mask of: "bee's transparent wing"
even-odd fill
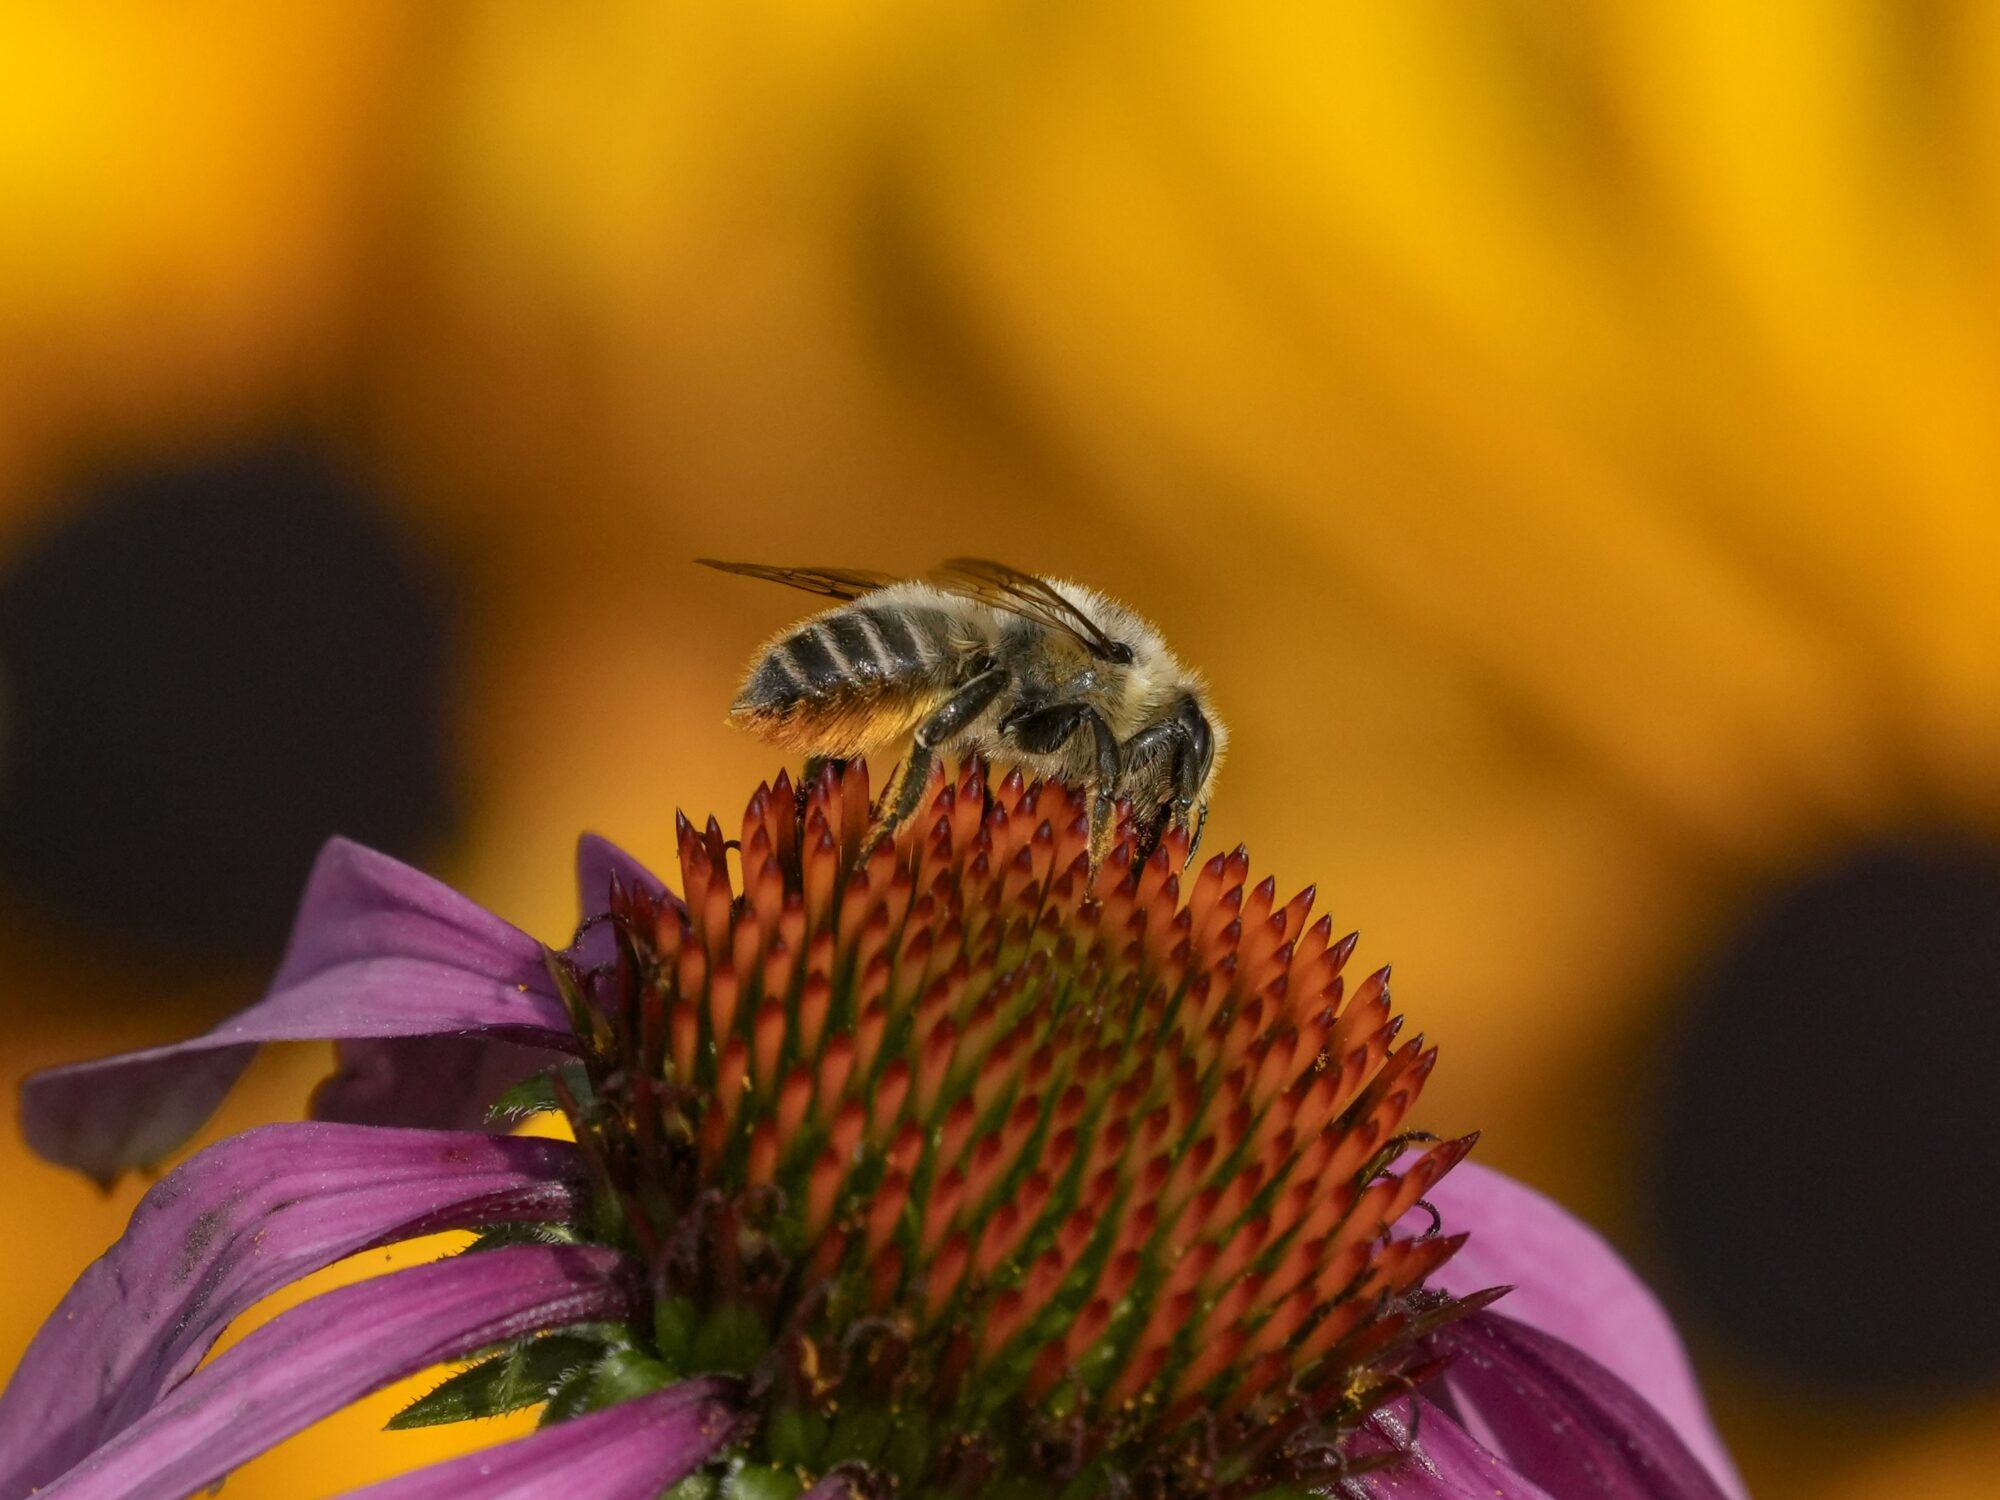
[[[841,600],[852,600],[900,581],[892,575],[866,570],[823,567],[790,567],[726,561],[709,558],[696,558],[698,564],[726,572],[765,580]]]
[[[1040,578],[991,560],[975,558],[950,558],[932,572],[931,579],[937,586],[1006,612],[1018,615],[1075,637],[1096,657],[1116,657],[1119,646],[1083,611]]]

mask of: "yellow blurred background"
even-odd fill
[[[1979,0],[1383,0],[1374,4],[668,3],[0,4],[0,562],[68,523],[99,477],[301,441],[349,476],[450,583],[458,665],[448,691],[454,816],[407,853],[541,936],[567,931],[571,842],[589,827],[665,863],[675,807],[729,813],[777,762],[721,718],[749,649],[809,601],[690,567],[696,554],[911,570],[968,551],[1086,580],[1141,609],[1209,676],[1234,740],[1209,835],[1319,898],[1398,978],[1401,1005],[1445,1050],[1426,1103],[1438,1129],[1482,1128],[1481,1158],[1563,1197],[1652,1268],[1634,1103],[1684,982],[1769,890],[1910,827],[2000,839],[2000,12]],[[1700,1313],[1681,1299],[1723,1430],[1765,1500],[1988,1495],[2000,1460],[2000,1397],[1972,1382],[1912,1404],[1796,1386]],[[162,959],[22,894],[0,913],[6,1073],[182,1034],[254,996],[266,954]],[[11,1131],[0,1148],[0,1371],[129,1211],[139,1183],[107,1197],[29,1158]],[[407,1390],[371,1401],[239,1472],[235,1500],[330,1493],[496,1434],[373,1435]],[[325,1056],[306,1048],[269,1055],[212,1132],[298,1112]],[[1885,1123],[1927,1149],[1919,1106]],[[0,690],[0,786],[16,709]],[[1893,1212],[1932,1225],[1950,1207],[1900,1202]],[[1967,1191],[2000,1147],[1974,1140]]]

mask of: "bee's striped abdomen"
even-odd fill
[[[944,633],[948,622],[940,615],[855,604],[799,627],[769,648],[752,672],[735,704],[738,713],[786,714],[805,705],[825,703],[836,698],[911,686],[926,681],[945,660]]]
[[[851,613],[873,633],[881,660],[888,675],[912,675],[927,671],[939,661],[946,622],[942,616],[922,616],[913,612],[861,607]],[[916,627],[929,626],[928,631],[921,635]]]

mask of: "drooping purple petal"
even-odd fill
[[[184,1380],[138,1420],[37,1494],[39,1500],[173,1500],[212,1485],[242,1462],[354,1400],[436,1363],[537,1330],[588,1321],[623,1320],[638,1304],[636,1267],[615,1252],[577,1247],[518,1246],[465,1255],[328,1292],[281,1315]]]
[[[1660,1412],[1615,1374],[1574,1346],[1546,1332],[1491,1310],[1451,1323],[1433,1337],[1437,1352],[1455,1357],[1446,1377],[1451,1400],[1469,1432],[1516,1470],[1565,1500],[1725,1500],[1730,1494]]]
[[[1354,1445],[1354,1457],[1371,1456],[1393,1448],[1402,1455],[1395,1464],[1337,1484],[1330,1493],[1379,1500],[1582,1500],[1565,1492],[1554,1495],[1528,1480],[1472,1438],[1439,1408],[1422,1398],[1403,1401],[1377,1415]]]
[[[540,944],[443,884],[379,853],[337,838],[322,851],[308,882],[285,959],[264,999],[198,1039],[34,1074],[22,1086],[23,1131],[38,1154],[107,1182],[128,1168],[158,1160],[185,1141],[211,1114],[260,1043],[272,1041],[481,1035],[543,1047],[574,1047],[565,1010],[547,973]]]
[[[576,854],[576,869],[580,910],[586,916],[608,909],[609,893],[613,879],[627,892],[643,892],[656,899],[666,892],[666,887],[657,875],[620,847],[599,835],[586,833],[579,838]]]
[[[564,1142],[309,1124],[280,1124],[234,1136],[192,1158],[145,1195],[120,1240],[84,1272],[37,1334],[0,1398],[0,1497],[15,1497],[51,1480],[142,1415],[160,1395],[197,1365],[222,1329],[244,1309],[284,1285],[364,1249],[435,1230],[506,1221],[565,1219],[574,1212],[582,1190],[583,1168],[574,1147]]]
[[[586,968],[610,962],[616,949],[612,930],[601,922],[593,923],[589,920],[608,911],[614,882],[627,893],[640,892],[657,899],[667,894],[663,881],[618,846],[596,834],[585,834],[579,838],[576,854],[576,873],[580,909],[585,925],[570,953],[580,967]]]
[[[346,1500],[541,1500],[553,1496],[587,1497],[591,1500],[651,1500],[727,1448],[748,1425],[737,1404],[739,1393],[731,1381],[692,1380],[565,1422],[524,1437],[350,1492]]]
[[[501,1129],[489,1117],[490,1108],[510,1086],[563,1060],[567,1054],[474,1035],[340,1041],[336,1049],[337,1070],[320,1083],[311,1097],[310,1114],[316,1120],[452,1130]]]
[[[1458,1165],[1429,1195],[1450,1231],[1470,1231],[1470,1240],[1431,1280],[1431,1284],[1459,1296],[1500,1284],[1515,1288],[1500,1306],[1507,1315],[1575,1346],[1621,1379],[1662,1414],[1730,1496],[1747,1493],[1708,1416],[1690,1362],[1669,1317],[1648,1288],[1600,1235],[1544,1195],[1470,1160]]]
[[[487,1110],[509,1086],[560,1061],[561,1054],[476,1035],[342,1041],[337,1048],[337,1069],[314,1092],[311,1111],[316,1119],[443,1129],[476,1129],[488,1125]],[[614,879],[623,889],[658,897],[666,893],[664,883],[618,846],[594,834],[580,837],[576,857],[579,910],[587,925],[569,954],[582,968],[611,961],[614,941],[609,926],[587,920],[606,911]]]

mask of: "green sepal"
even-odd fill
[[[685,1477],[663,1493],[659,1500],[718,1500],[721,1480],[712,1474],[696,1473]]]
[[[572,1226],[551,1222],[494,1225],[479,1231],[477,1238],[460,1253],[469,1253],[521,1245],[567,1245],[579,1243],[579,1238]]]
[[[768,1352],[770,1340],[762,1320],[752,1308],[741,1304],[730,1304],[716,1309],[702,1324],[694,1339],[686,1367],[691,1374],[721,1373],[748,1375]]]
[[[879,1462],[906,1486],[915,1486],[928,1470],[933,1453],[932,1424],[928,1414],[918,1409],[906,1409],[895,1414],[890,1424],[888,1437]]]
[[[724,1481],[721,1500],[794,1500],[804,1490],[804,1483],[795,1472],[789,1469],[746,1463],[734,1467]]]
[[[846,1406],[836,1418],[825,1449],[825,1462],[829,1467],[850,1459],[873,1464],[891,1435],[892,1421],[889,1413],[880,1406]]]
[[[590,1366],[574,1374],[553,1396],[541,1419],[544,1426],[656,1392],[676,1381],[675,1373],[658,1359],[642,1350],[628,1338],[598,1350]]]
[[[560,954],[544,946],[543,951],[545,966],[565,1007],[575,1034],[588,1043],[591,1049],[600,1055],[609,1054],[615,1042],[608,1023],[586,999],[567,962]]]
[[[1049,1500],[1049,1491],[1045,1482],[1035,1479],[1014,1478],[1001,1480],[982,1495],[982,1500]],[[1059,1500],[1094,1500],[1105,1492],[1101,1475],[1090,1482],[1095,1487],[1081,1488],[1074,1484],[1067,1487],[1060,1493]]]
[[[828,1419],[821,1413],[810,1408],[787,1404],[773,1410],[768,1420],[765,1435],[765,1449],[771,1459],[779,1465],[812,1470],[820,1467],[819,1457],[830,1431]]]
[[[573,1372],[588,1367],[601,1353],[600,1345],[568,1335],[547,1335],[522,1343],[455,1375],[394,1415],[386,1425],[389,1430],[403,1430],[500,1415],[547,1400]]]
[[[692,1300],[684,1296],[658,1297],[654,1309],[654,1343],[662,1358],[672,1369],[688,1371],[701,1319],[700,1311]]]
[[[538,1427],[545,1428],[590,1410],[588,1403],[591,1371],[586,1368],[571,1373],[562,1385],[554,1392],[538,1418]]]
[[[616,1347],[606,1351],[591,1375],[592,1408],[613,1405],[655,1392],[675,1382],[677,1377],[662,1361],[635,1347]]]
[[[588,1074],[582,1063],[566,1063],[555,1069],[546,1069],[522,1080],[505,1091],[487,1110],[487,1119],[492,1124],[516,1124],[537,1114],[559,1110],[560,1103],[554,1087],[555,1075],[559,1072],[572,1097],[581,1102],[592,1097]]]

